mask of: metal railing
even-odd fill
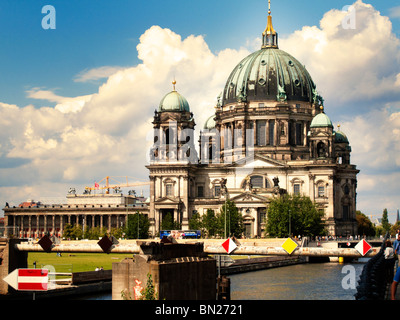
[[[355,295],[356,300],[384,300],[386,295],[387,285],[393,279],[389,279],[388,277],[390,265],[385,258],[384,254],[385,248],[385,243],[389,236],[389,233],[387,233],[384,239],[380,249],[378,253],[369,260],[364,267],[362,272],[360,276],[359,284],[357,287],[357,292]],[[395,266],[390,266],[393,268]]]

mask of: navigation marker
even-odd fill
[[[229,254],[237,248],[237,246],[235,242],[230,238],[226,240],[222,245],[222,246],[228,254]]]
[[[368,242],[363,239],[355,246],[355,249],[363,256],[365,256],[369,251],[372,247]]]
[[[298,245],[295,241],[290,238],[288,238],[282,245],[282,247],[289,255],[293,253],[293,252],[298,246]]]
[[[48,278],[49,271],[46,269],[16,269],[3,279],[3,280],[12,287],[16,290],[23,291],[48,291],[48,286],[49,276]]]

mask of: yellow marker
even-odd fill
[[[289,255],[293,253],[293,252],[298,246],[298,244],[290,238],[288,238],[282,245],[282,247]]]

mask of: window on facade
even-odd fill
[[[318,197],[324,197],[325,195],[325,187],[323,186],[319,186],[318,189]]]
[[[296,126],[296,145],[302,145],[302,124],[300,123],[296,123],[295,128]]]
[[[294,184],[293,189],[294,195],[300,195],[300,184]]]
[[[165,144],[167,145],[171,144],[169,143],[172,142],[170,138],[171,138],[170,130],[169,128],[165,130]]]
[[[262,188],[264,187],[263,183],[263,179],[264,180],[262,176],[252,176],[250,181],[253,188]]]
[[[258,121],[257,122],[257,129],[256,136],[257,140],[256,142],[258,146],[265,146],[266,144],[266,121],[260,121],[262,120]]]
[[[221,193],[221,186],[217,185],[215,186],[214,187],[214,195],[215,197],[219,197]]]
[[[166,196],[173,196],[173,185],[171,184],[167,184],[166,187]]]
[[[322,158],[327,156],[326,151],[326,147],[324,143],[323,142],[319,142],[317,145],[317,157]]]
[[[204,197],[204,186],[198,186],[197,189],[197,197],[201,197],[200,198]]]
[[[270,121],[269,126],[269,145],[274,145],[274,131],[275,123],[272,121]]]

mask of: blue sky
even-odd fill
[[[268,0],[173,1],[91,0],[16,0],[1,0],[0,5],[0,199],[0,206],[7,201],[15,205],[29,198],[64,198],[69,187],[81,188],[107,176],[131,176],[144,180],[148,178],[143,145],[155,106],[171,88],[171,79],[176,76],[179,90],[188,99],[199,126],[212,114],[215,101],[233,67],[248,54],[258,49],[260,36],[266,25]],[[279,32],[280,47],[294,56],[306,66],[326,101],[325,109],[335,125],[341,124],[352,145],[352,161],[361,171],[358,181],[358,208],[367,214],[380,216],[385,206],[393,215],[400,206],[398,183],[400,176],[400,112],[400,4],[396,1],[332,1],[310,0],[300,1],[272,0],[273,27]],[[347,5],[357,5],[357,27],[353,30],[344,31],[339,27],[343,15],[342,8]],[[51,4],[56,10],[56,30],[42,29],[42,7]]]
[[[59,95],[70,96],[93,93],[98,87],[98,83],[85,84],[74,82],[74,78],[83,70],[104,66],[132,66],[139,62],[135,52],[140,36],[153,25],[169,28],[184,38],[192,34],[204,36],[212,51],[218,51],[227,48],[237,49],[246,45],[246,41],[259,36],[265,26],[267,5],[266,0],[253,0],[245,2],[236,0],[200,1],[176,0],[172,1],[92,0],[73,1],[59,0],[45,1],[17,0],[2,0],[0,4],[0,39],[2,46],[0,53],[0,97],[1,101],[22,106],[30,103],[40,107],[42,102],[26,98],[26,90],[33,87],[42,87],[54,89]],[[305,25],[318,25],[323,14],[332,8],[341,9],[346,5],[351,5],[350,1],[325,1],[315,0],[297,1],[272,1],[274,25],[282,38]],[[43,5],[52,4],[56,10],[56,30],[43,30],[40,21],[46,16],[41,12]],[[396,1],[368,1],[384,15],[389,15],[392,8],[396,6]],[[400,35],[400,19],[392,19],[395,34]]]

